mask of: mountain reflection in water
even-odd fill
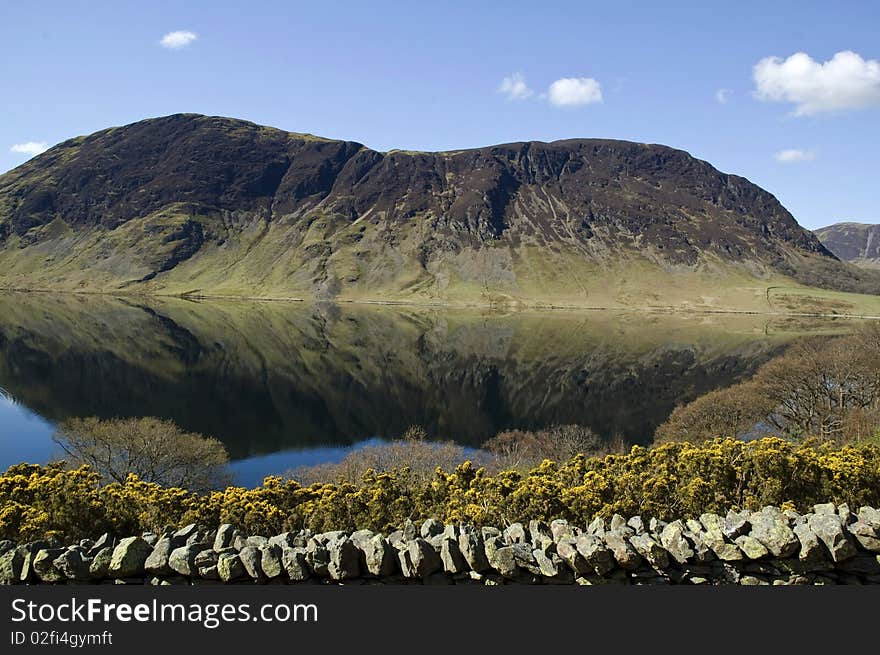
[[[282,451],[332,452],[367,439],[396,437],[412,425],[423,425],[431,436],[474,446],[507,428],[537,428],[555,423],[585,424],[607,439],[618,433],[633,443],[648,443],[656,426],[679,404],[746,377],[799,334],[848,332],[851,323],[813,320],[809,323],[763,316],[544,311],[503,312],[457,309],[235,301],[194,302],[180,299],[0,293],[0,386],[16,403],[51,424],[72,416],[157,416],[173,419],[186,429],[217,437],[225,443],[233,459],[264,457]],[[19,433],[8,412],[0,412],[3,467],[15,462]]]

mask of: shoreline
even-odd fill
[[[540,311],[597,311],[657,314],[712,315],[743,315],[808,318],[873,320],[880,320],[880,315],[840,313],[767,311],[745,309],[662,306],[615,306],[554,303],[546,304],[438,301],[396,300],[363,298],[359,299],[347,298],[324,300],[299,297],[180,293],[137,293],[121,291],[85,291],[30,288],[0,287],[0,293],[19,293],[97,296],[117,298],[176,299],[194,302],[205,301],[234,301],[315,304],[342,304],[445,309],[476,309],[511,312]]]

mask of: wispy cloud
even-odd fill
[[[198,38],[197,34],[191,31],[187,31],[175,31],[165,34],[159,42],[161,46],[170,49],[180,49],[186,47]]]
[[[517,72],[503,79],[498,88],[498,92],[506,95],[509,100],[518,100],[525,99],[533,95],[533,91],[529,88],[523,75]]]
[[[835,54],[829,61],[819,63],[803,52],[798,52],[785,59],[778,57],[768,57],[758,62],[753,68],[753,76],[756,87],[755,94],[760,100],[795,104],[794,115],[802,116],[875,106],[880,106],[880,63],[876,60],[866,60],[853,51],[843,51]]]
[[[12,145],[10,151],[14,153],[27,155],[31,157],[40,154],[48,149],[49,145],[45,142],[35,142],[31,141]]]
[[[728,101],[732,92],[730,89],[722,88],[715,91],[714,97],[717,103],[722,104],[726,104]]]
[[[573,107],[602,102],[603,98],[599,82],[592,78],[561,78],[553,82],[548,89],[547,96],[551,104],[560,107]]]
[[[815,160],[816,156],[815,152],[809,150],[793,149],[787,149],[777,152],[774,156],[777,161],[781,163],[795,163]]]

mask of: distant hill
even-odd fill
[[[843,222],[815,230],[815,234],[828,249],[841,259],[862,267],[873,268],[880,268],[880,224],[868,224],[849,222]]]
[[[183,114],[147,120],[68,140],[0,177],[0,287],[12,288],[296,298],[598,306],[764,307],[766,289],[812,287],[866,293],[880,293],[880,276],[840,262],[769,193],[741,177],[725,174],[686,153],[665,146],[597,139],[515,143],[449,152],[374,151],[358,143],[287,132],[234,119]]]

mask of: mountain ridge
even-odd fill
[[[880,224],[874,224],[850,221],[843,221],[813,231],[826,247],[842,260],[850,262],[858,266],[869,268],[880,268]]]
[[[718,290],[758,298],[758,288],[781,281],[853,292],[880,292],[880,279],[841,262],[812,234],[802,228],[773,195],[739,176],[726,174],[680,149],[608,139],[515,142],[472,149],[429,153],[393,150],[382,154],[359,143],[290,132],[229,118],[177,114],[74,137],[0,177],[0,286],[121,292],[320,298],[581,305],[648,303],[698,305]]]

